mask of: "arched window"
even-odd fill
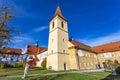
[[[64,28],[64,23],[62,21],[61,24],[62,28]]]
[[[63,43],[65,41],[64,37],[63,39]]]
[[[65,53],[65,50],[63,50],[63,53]]]
[[[53,50],[51,50],[51,54],[53,54]]]
[[[54,40],[55,39],[52,39],[52,44]]]
[[[54,21],[52,24],[52,28],[54,28],[54,23],[55,25]]]

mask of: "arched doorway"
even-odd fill
[[[102,63],[104,68],[105,68],[106,70],[107,66],[106,62],[104,62]]]
[[[66,70],[66,62],[64,62],[64,70]]]

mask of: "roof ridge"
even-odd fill
[[[86,46],[91,47],[91,46],[85,44],[76,40],[71,40],[74,41],[75,41]]]
[[[103,46],[111,44],[116,44],[114,43],[120,42],[120,41],[116,41],[118,42],[111,42],[100,45],[96,46],[94,46],[91,48]]]
[[[26,45],[29,46],[36,47],[36,46],[28,44]],[[46,48],[48,47],[38,46],[40,48]]]

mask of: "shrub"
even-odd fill
[[[21,67],[25,68],[26,62],[21,63],[24,65]]]
[[[5,58],[8,56],[4,55],[1,57]]]
[[[119,74],[120,74],[120,66],[116,68],[116,73]]]
[[[108,70],[109,69],[113,69],[114,62],[111,60],[106,60]]]
[[[32,69],[36,71],[43,70],[48,70],[45,68],[40,67],[36,67]]]
[[[13,63],[13,67],[16,68],[23,67],[24,68],[26,63],[21,62],[17,63],[15,63],[17,62]]]
[[[14,62],[16,63],[13,63],[13,67],[16,68],[18,68],[18,63]]]
[[[47,63],[46,59],[44,59],[41,64],[41,67],[46,68],[46,63]]]
[[[5,62],[3,62],[0,66],[2,69],[5,68],[7,68],[7,63]]]
[[[117,60],[111,61],[113,60],[108,60],[106,61],[107,65],[107,68],[113,70],[114,70],[120,65]]]
[[[15,68],[23,67],[24,68],[26,63],[24,62],[15,63],[17,62],[13,63],[12,67],[13,66]]]
[[[23,67],[23,63],[21,62],[16,64],[18,64],[18,67]]]

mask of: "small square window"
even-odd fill
[[[49,66],[48,69],[51,70],[52,70],[52,66]]]
[[[112,58],[113,57],[116,55],[112,54]]]
[[[65,50],[63,50],[63,53],[65,53]]]
[[[105,57],[103,54],[103,59]]]

